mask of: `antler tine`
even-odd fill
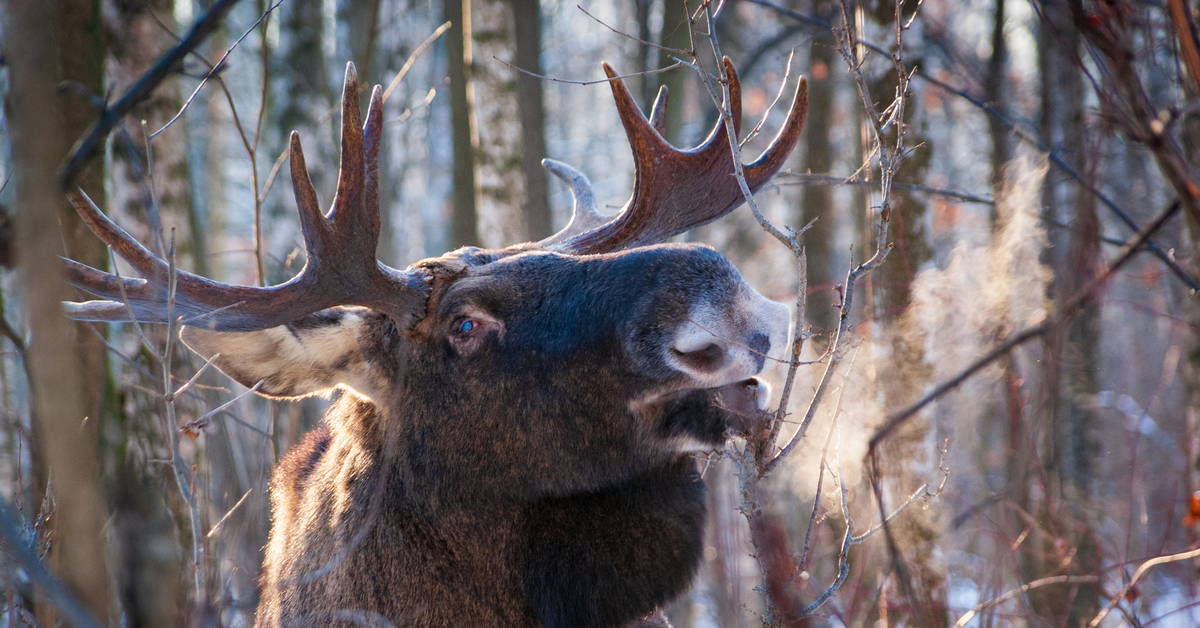
[[[100,210],[83,191],[77,188],[66,193],[67,197],[85,224],[116,252],[121,257],[131,264],[138,272],[148,277],[159,275],[166,276],[168,265],[157,257],[148,249],[127,233]]]
[[[290,137],[290,169],[298,215],[305,244],[306,254],[309,259],[318,258],[324,250],[329,237],[329,228],[318,201],[314,187],[307,169],[299,133],[293,130]]]
[[[357,78],[353,65],[348,65],[343,95],[343,122],[339,182],[333,205],[327,216],[321,213],[307,169],[298,133],[291,136],[291,172],[308,258],[300,274],[284,284],[263,288],[225,284],[177,270],[174,309],[183,324],[223,331],[252,331],[285,324],[311,313],[337,305],[363,305],[389,314],[401,328],[408,328],[424,316],[430,272],[418,267],[399,272],[380,263],[375,256],[379,232],[378,155],[382,132],[382,100],[380,87],[374,89],[365,127],[359,124]],[[71,200],[92,230],[134,266],[147,280],[123,279],[71,261],[66,265],[69,283],[108,300],[66,305],[67,314],[80,320],[167,322],[167,265],[112,222],[81,193],[74,193]]]
[[[328,216],[331,221],[338,221],[338,214],[346,209],[359,207],[362,201],[364,171],[364,140],[359,105],[357,72],[353,63],[349,62],[346,67],[342,98],[341,161],[335,199]]]
[[[363,195],[364,210],[361,217],[368,232],[376,234],[376,247],[377,245],[377,236],[381,228],[379,200],[379,177],[378,160],[382,134],[382,117],[383,103],[381,86],[375,85],[372,91],[366,120],[363,127],[364,139],[364,180]]]
[[[660,242],[674,235],[717,219],[742,204],[744,197],[735,179],[730,142],[723,123],[719,121],[704,143],[692,150],[683,151],[670,147],[637,107],[623,82],[606,63],[605,69],[635,159],[635,182],[632,196],[617,217],[598,228],[553,245],[554,249],[576,254],[599,253]],[[783,128],[765,153],[755,161],[747,182],[753,192],[762,186],[782,165],[798,141],[807,105],[806,82],[801,78],[791,110]],[[730,60],[725,57],[724,62],[729,82],[730,100],[727,104],[733,120],[735,132],[740,128],[741,106],[740,82]]]
[[[600,214],[597,207],[593,189],[589,180],[583,173],[564,163],[550,159],[543,159],[541,163],[544,168],[556,176],[571,188],[573,199],[573,209],[572,216],[566,228],[550,237],[539,242],[538,246],[547,247],[592,230],[606,223],[611,217]]]

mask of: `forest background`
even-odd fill
[[[108,625],[252,625],[269,512],[267,484],[273,463],[319,421],[327,400],[272,402],[249,394],[151,327],[67,323],[56,302],[79,298],[60,281],[61,256],[112,269],[109,253],[69,209],[57,178],[29,175],[36,162],[60,168],[97,123],[113,122],[71,177],[101,208],[148,246],[166,252],[173,238],[178,267],[230,283],[271,286],[296,274],[305,262],[286,167],[288,134],[300,130],[317,194],[327,203],[336,179],[339,93],[345,63],[353,60],[364,83],[388,88],[381,163],[382,261],[395,268],[464,245],[500,246],[545,237],[570,219],[571,193],[539,166],[543,156],[569,163],[591,177],[602,211],[619,209],[632,185],[632,159],[599,63],[612,63],[646,109],[662,84],[671,94],[665,136],[677,147],[697,146],[719,117],[713,100],[690,63],[714,73],[708,25],[742,77],[745,153],[756,156],[778,129],[798,74],[808,76],[810,110],[799,149],[756,199],[767,220],[801,230],[807,270],[744,209],[682,237],[720,249],[769,298],[803,304],[808,330],[782,440],[810,413],[812,429],[770,479],[766,504],[790,548],[791,570],[772,580],[746,519],[734,448],[706,456],[710,517],[703,565],[694,587],[666,610],[674,626],[840,625],[1200,626],[1197,556],[1200,474],[1200,73],[1196,1],[930,0],[923,1],[727,0],[716,7],[678,0],[301,0],[218,2],[183,0],[4,0],[0,137],[0,428],[1,626],[51,625],[84,612]],[[119,120],[110,112],[210,9],[222,12],[207,35]],[[790,624],[765,599],[779,586],[813,608]],[[875,252],[881,223],[891,253],[846,292],[848,271]],[[873,108],[898,117],[881,137]],[[898,152],[881,149],[897,128],[904,128]],[[40,563],[68,586],[58,591]],[[896,513],[881,535],[880,512]],[[826,388],[833,402],[811,403]]]

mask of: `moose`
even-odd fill
[[[625,208],[611,218],[599,214],[586,176],[549,159],[546,166],[570,184],[576,201],[570,225],[547,240],[495,250],[463,248],[396,271],[375,259],[379,231],[378,154],[382,132],[382,90],[374,88],[365,122],[360,121],[358,80],[353,65],[347,66],[342,101],[340,173],[331,210],[320,211],[297,133],[291,134],[290,169],[307,258],[303,271],[286,283],[265,288],[224,284],[175,269],[124,232],[78,190],[69,197],[89,227],[145,278],[125,278],[67,260],[67,281],[102,300],[63,305],[76,320],[181,322],[183,342],[234,380],[269,397],[289,399],[340,390],[324,421],[279,462],[271,483],[273,518],[261,579],[257,626],[620,626],[643,617],[686,589],[699,564],[705,515],[704,487],[692,453],[719,445],[765,407],[769,392],[756,377],[790,347],[790,309],[752,290],[729,260],[705,245],[664,243],[668,238],[727,214],[743,202],[725,127],[719,122],[700,147],[676,150],[661,137],[667,93],[661,91],[648,120],[613,69],[603,65],[635,158],[635,188]],[[803,78],[782,129],[760,158],[744,167],[745,181],[756,191],[780,168],[798,140],[808,105]],[[741,124],[740,85],[731,63],[725,58],[734,128]]]

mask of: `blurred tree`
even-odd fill
[[[928,237],[927,204],[922,196],[900,186],[891,189],[888,241],[894,246],[885,263],[871,274],[870,313],[866,314],[881,330],[878,341],[887,354],[875,373],[874,385],[883,396],[885,409],[904,408],[917,401],[929,383],[933,371],[925,351],[926,337],[922,330],[894,324],[912,304],[912,290],[918,273],[934,256]],[[946,607],[946,568],[933,558],[941,534],[938,514],[923,509],[897,522],[898,533],[909,540],[903,553],[913,581],[907,583],[919,598],[906,614],[919,624],[932,627],[946,625],[946,615],[940,610]],[[884,445],[886,459],[900,461],[889,472],[896,493],[903,493],[935,472],[936,438],[934,425],[924,421],[909,423]],[[936,148],[916,122],[921,101],[910,97],[904,110],[905,146],[918,147],[908,153],[895,171],[895,181],[924,181]],[[888,0],[870,0],[861,4],[863,8],[859,35],[894,46],[898,5]],[[899,78],[893,63],[865,64],[864,70],[869,94],[885,103],[897,91]],[[906,0],[899,6],[901,20],[907,20],[919,8],[917,0]],[[922,66],[919,49],[905,49],[903,60],[908,65]],[[893,123],[881,141],[894,146],[898,125]],[[875,242],[856,254],[855,263],[860,263],[875,251]],[[882,208],[868,206],[869,226]]]
[[[360,78],[360,85],[372,86],[384,82],[375,63],[378,37],[378,24],[382,0],[346,0],[338,5],[339,21],[344,21],[347,25],[348,37],[351,59],[355,64]],[[360,102],[364,114],[369,101],[364,97]]]
[[[449,78],[453,157],[453,174],[450,228],[450,249],[465,246],[479,246],[481,242],[478,229],[479,176],[475,153],[478,142],[477,126],[475,118],[473,88],[469,80],[472,61],[471,0],[443,0],[443,18],[452,24],[446,38],[447,61]]]
[[[474,92],[474,111],[477,123],[477,142],[475,150],[478,169],[480,236],[486,246],[496,247],[526,240],[527,229],[521,209],[526,193],[526,181],[521,154],[522,138],[522,112],[520,107],[518,72],[511,67],[514,63],[517,46],[514,21],[515,3],[507,0],[471,0],[472,59],[469,78]]]
[[[262,143],[272,157],[288,150],[290,134],[293,130],[299,131],[304,144],[310,177],[319,198],[327,208],[337,175],[336,169],[340,138],[340,115],[330,83],[330,69],[326,61],[323,28],[324,17],[320,2],[285,2],[278,8],[279,32],[278,48],[272,56],[267,88],[268,126]],[[294,215],[289,193],[270,195],[261,224]],[[279,264],[272,264],[262,269],[272,281],[281,281],[298,271],[298,267],[286,270]],[[251,144],[256,140],[256,129],[248,128],[249,120],[243,120],[243,130]],[[258,67],[252,74],[256,82],[264,80]],[[248,203],[236,203],[244,211],[254,206]],[[290,180],[282,176],[284,189],[290,188]],[[263,248],[268,248],[269,238],[264,238]],[[270,259],[264,250],[263,265]],[[342,73],[337,71],[339,86]]]
[[[523,201],[524,224],[526,229],[525,238],[534,241],[547,237],[554,232],[548,196],[547,174],[540,162],[546,157],[545,138],[545,115],[542,79],[525,73],[519,73],[517,77],[521,133],[520,149],[524,179],[525,197]],[[541,11],[538,0],[513,0],[515,48],[515,66],[541,75],[542,29]]]
[[[834,254],[839,216],[833,203],[833,188],[826,185],[803,186],[799,212],[792,222],[798,228],[813,220],[818,220],[804,237],[808,261],[809,296],[806,300],[807,322],[813,327],[818,351],[824,350],[837,327],[838,313],[834,305],[838,300],[834,286],[845,280],[846,267],[836,262],[842,256]],[[834,158],[831,137],[836,77],[843,76],[834,40],[831,32],[814,32],[809,44],[809,113],[804,134],[804,159],[802,168],[816,174],[830,174]],[[832,22],[836,14],[832,0],[811,0],[807,10],[820,19]]]
[[[676,63],[672,57],[681,54],[677,51],[691,49],[691,27],[688,13],[690,5],[684,0],[662,0],[662,27],[659,43],[659,50],[657,68],[664,68]],[[688,85],[695,81],[690,68],[677,68],[670,71],[657,74],[659,87],[664,86],[668,88],[670,103],[666,111],[666,140],[677,146],[682,146],[684,138],[681,136],[689,93]]]
[[[1096,411],[1090,400],[1099,391],[1096,371],[1100,314],[1098,301],[1091,301],[1084,313],[1063,330],[1058,330],[1046,339],[1039,413],[1042,443],[1039,448],[1045,504],[1030,505],[1028,495],[1016,495],[1023,508],[1038,512],[1041,529],[1034,535],[1032,549],[1021,554],[1020,566],[1027,581],[1058,572],[1067,551],[1075,552],[1068,571],[1073,574],[1097,574],[1101,561],[1091,528],[1096,456],[1100,453]],[[1085,185],[1095,185],[1098,163],[1088,158],[1084,81],[1078,62],[1081,40],[1078,31],[1071,27],[1064,1],[1044,2],[1039,49],[1042,95],[1039,135],[1044,145],[1056,147],[1071,167],[1086,175]],[[1098,270],[1100,225],[1093,194],[1078,186],[1045,186],[1043,214],[1052,225],[1071,223],[1069,229],[1051,228],[1045,258],[1054,272],[1050,296],[1059,302],[1071,299]],[[1084,584],[1077,587],[1057,586],[1030,592],[1029,600],[1034,613],[1050,622],[1069,617],[1068,625],[1082,625],[1096,614],[1098,601],[1096,586]]]
[[[1188,314],[1188,323],[1194,333],[1190,334],[1186,349],[1187,358],[1181,368],[1187,396],[1188,434],[1200,433],[1200,307],[1196,307],[1194,301],[1199,294],[1180,289],[1175,296]],[[1176,37],[1180,40],[1181,56],[1187,58],[1190,50],[1192,57],[1184,63],[1189,71],[1180,73],[1185,102],[1196,102],[1200,97],[1200,34],[1196,24],[1197,16],[1195,3],[1189,11],[1186,3],[1181,0],[1170,0],[1169,7]],[[1190,164],[1200,170],[1200,111],[1190,106],[1181,117],[1181,143]],[[1200,277],[1200,220],[1187,214],[1187,238],[1191,243],[1191,254],[1184,259],[1192,277]],[[1192,449],[1191,453],[1196,458],[1190,466],[1189,483],[1191,491],[1200,491],[1200,451]],[[1197,538],[1193,531],[1193,541]]]
[[[1007,46],[1005,34],[1005,0],[995,0],[991,41],[991,51],[984,80],[984,101],[1003,116],[1006,110],[1006,94],[1008,87],[1006,74],[1007,66]],[[1004,180],[1003,169],[1009,160],[1008,139],[1009,130],[997,116],[988,116],[989,134],[992,146],[991,159],[991,181],[993,198],[997,197]],[[992,217],[993,228],[997,217],[993,208]]]
[[[33,481],[52,480],[54,539],[59,559],[52,566],[75,591],[83,605],[102,621],[109,621],[111,592],[102,539],[105,519],[96,463],[96,421],[87,421],[88,404],[85,371],[75,341],[75,328],[62,314],[60,302],[73,298],[73,292],[61,280],[64,233],[59,223],[62,202],[61,187],[57,174],[67,142],[60,98],[55,92],[62,61],[55,46],[55,29],[60,27],[51,4],[34,1],[4,3],[5,45],[9,87],[5,100],[5,122],[10,133],[16,201],[17,258],[23,303],[32,338],[26,357],[33,381],[29,382],[34,418],[41,425],[37,445],[45,463],[46,475]],[[48,625],[55,625],[54,615],[43,613],[39,618]]]
[[[54,13],[54,31],[61,80],[75,88],[66,90],[61,100],[62,132],[57,138],[63,142],[54,148],[59,159],[65,158],[75,141],[84,135],[97,116],[91,98],[104,93],[104,39],[99,0],[62,0]],[[94,420],[86,435],[104,439],[106,423],[114,419],[114,390],[108,369],[107,350],[100,335],[107,333],[107,325],[98,325],[96,335],[84,323],[75,324],[76,351],[82,367],[83,387],[82,392],[86,415]],[[107,248],[94,237],[64,198],[58,201],[58,219],[67,256],[97,268],[108,268]],[[35,517],[51,480],[41,446],[41,421],[32,422],[33,434],[30,441],[33,471],[29,517]],[[102,207],[105,203],[105,163],[98,161],[82,173],[76,183]],[[45,533],[54,537],[54,519]],[[39,609],[39,616],[46,622],[45,609]],[[54,551],[54,560],[61,560],[61,553]]]
[[[182,118],[152,141],[148,136],[162,129],[180,110],[183,103],[177,78],[171,77],[164,81],[124,119],[115,136],[113,171],[114,180],[112,206],[140,219],[146,216],[154,249],[165,252],[169,239],[169,229],[175,228],[176,253],[180,266],[205,272],[206,255],[202,248],[204,229],[193,223],[191,184],[188,166],[184,126],[187,120]],[[113,32],[108,42],[112,66],[109,73],[110,82],[120,90],[128,89],[154,64],[162,53],[176,43],[173,0],[130,0],[115,3],[116,18],[112,23]],[[202,237],[193,240],[193,233]]]
[[[653,0],[630,0],[633,4],[637,33],[637,38],[643,42],[651,42],[653,37],[650,12],[653,4]],[[631,91],[640,98],[641,103],[652,103],[654,96],[653,90],[657,84],[654,75],[643,74],[630,78]],[[634,72],[644,72],[654,69],[649,67],[649,58],[651,47],[640,43],[636,48],[635,53]]]

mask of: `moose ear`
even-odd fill
[[[390,349],[400,340],[388,316],[364,308],[339,307],[320,311],[284,325],[254,332],[219,332],[191,327],[183,327],[181,338],[188,347],[206,359],[214,358],[213,365],[246,388],[261,383],[258,392],[264,396],[280,398],[299,398],[328,391],[339,386],[347,387],[377,403],[381,402],[388,380],[394,379],[396,352]]]

